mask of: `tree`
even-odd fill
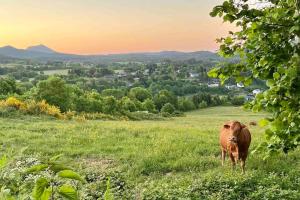
[[[157,111],[156,108],[155,104],[154,104],[153,100],[149,99],[147,99],[141,104],[143,105],[143,109],[149,112],[154,113]]]
[[[46,100],[49,104],[57,106],[63,111],[67,111],[67,110],[71,109],[73,98],[72,91],[71,87],[68,86],[63,79],[60,78],[55,76],[50,76],[47,80],[41,81],[37,84],[36,93],[35,95],[37,100]]]
[[[201,108],[204,108],[208,107],[208,106],[207,102],[203,100],[201,103],[200,101],[199,108],[203,109]]]
[[[125,92],[123,90],[119,89],[106,89],[102,91],[102,95],[105,96],[113,96],[118,99],[121,99],[125,94]]]
[[[239,1],[227,0],[221,5],[215,7],[211,13],[211,16],[222,16],[225,22],[235,23],[239,30],[235,32],[230,32],[229,36],[217,40],[221,43],[220,48],[220,54],[225,57],[240,56],[240,62],[233,64],[227,64],[223,67],[217,67],[209,72],[210,77],[219,77],[223,83],[231,77],[247,86],[251,84],[254,78],[265,80],[268,88],[265,92],[257,95],[254,101],[247,105],[254,111],[259,111],[264,109],[272,113],[272,117],[261,121],[261,125],[271,125],[266,131],[266,135],[268,140],[268,147],[270,153],[280,150],[286,153],[296,148],[300,145],[300,59],[300,0],[272,0],[258,1],[258,4],[254,5],[247,0]]]
[[[133,112],[137,110],[136,106],[133,101],[129,98],[127,97],[123,97],[120,103],[121,103],[121,107],[123,110]]]
[[[106,114],[113,114],[117,113],[118,109],[118,102],[116,98],[112,96],[107,96],[109,97],[104,97],[103,100],[103,112]]]
[[[136,99],[142,102],[147,99],[150,98],[152,98],[152,96],[150,92],[146,89],[141,87],[134,87],[136,88],[132,88],[129,93],[128,96],[132,99]]]
[[[172,104],[176,109],[178,102],[178,101],[177,97],[171,92],[167,90],[161,90],[154,98],[154,102],[156,106],[159,110],[162,109],[163,106],[168,103]]]
[[[161,110],[162,113],[166,113],[173,114],[175,112],[175,108],[172,104],[168,103],[164,105]]]
[[[0,78],[0,94],[3,95],[11,94],[16,93],[18,92],[16,84],[16,81],[12,78]]]
[[[196,107],[192,100],[188,98],[180,98],[178,102],[178,107],[180,111],[187,111],[194,110]]]

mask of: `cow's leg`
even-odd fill
[[[235,159],[232,153],[229,154],[232,162],[232,168],[234,171],[236,164]]]
[[[245,164],[248,152],[244,153],[241,157],[241,166],[242,172],[244,175],[245,171]]]
[[[245,171],[245,160],[243,159],[241,159],[241,164],[242,172],[244,175]]]
[[[222,166],[224,166],[225,159],[226,155],[226,151],[224,149],[220,150],[222,151]]]

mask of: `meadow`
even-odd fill
[[[180,117],[157,121],[78,121],[74,120],[65,121],[39,117],[24,117],[17,119],[0,118],[0,144],[3,149],[20,149],[27,147],[21,156],[26,157],[50,157],[62,153],[64,161],[82,174],[89,183],[81,192],[87,194],[81,199],[96,199],[100,197],[99,190],[105,190],[100,180],[112,177],[111,186],[115,199],[300,199],[300,151],[296,150],[288,155],[280,154],[264,159],[264,152],[256,152],[249,155],[246,165],[246,174],[242,175],[239,166],[233,172],[228,158],[224,167],[221,166],[219,140],[219,130],[223,123],[229,120],[239,120],[247,125],[252,121],[258,121],[267,115],[264,113],[253,113],[245,111],[238,107],[214,107],[195,111],[187,113],[185,117]],[[252,140],[250,151],[254,150],[260,143],[264,141],[263,128],[258,126],[251,126],[250,130],[252,134]]]
[[[45,75],[68,75],[68,71],[70,70],[67,69],[57,69],[53,70],[47,70],[43,71]]]

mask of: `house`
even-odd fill
[[[210,88],[214,88],[219,87],[219,84],[217,83],[211,83],[213,84],[208,84],[209,89]]]
[[[145,69],[143,73],[143,75],[148,76],[150,71],[149,69]]]
[[[190,77],[193,78],[199,77],[199,73],[190,73]]]
[[[242,83],[237,83],[237,87],[240,88],[244,88],[244,84]]]
[[[226,88],[230,90],[237,89],[237,86],[235,85],[225,85]]]
[[[255,96],[263,91],[259,90],[261,89],[256,89],[252,91],[252,94]]]

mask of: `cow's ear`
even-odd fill
[[[230,127],[230,125],[229,124],[225,124],[222,126],[226,129],[229,129]]]

